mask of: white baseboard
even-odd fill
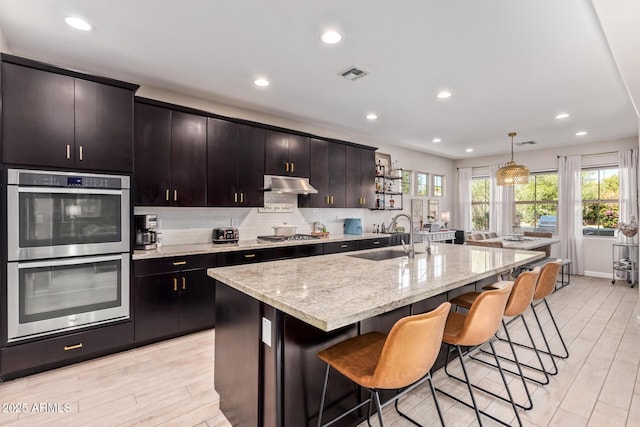
[[[612,279],[612,273],[610,272],[604,272],[588,271],[584,270],[584,276],[586,276],[602,278]]]

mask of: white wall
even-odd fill
[[[4,34],[1,27],[0,28],[0,50],[1,52],[10,53],[8,45],[4,36]]]
[[[514,153],[514,159],[516,163],[526,165],[532,172],[547,170],[557,170],[557,156],[585,155],[582,162],[584,166],[592,165],[593,166],[617,163],[617,151],[638,148],[638,137],[610,141],[603,141],[590,144],[566,146],[555,149],[537,150]],[[591,237],[585,236],[583,240],[585,275],[612,278],[612,244],[616,239],[612,237]],[[455,162],[455,167],[466,167],[479,168],[494,164],[502,164],[510,160],[510,155],[494,156],[459,160]],[[559,244],[552,246],[552,256],[559,256]],[[613,154],[598,156],[589,156],[590,154],[609,153]]]
[[[322,222],[331,234],[342,234],[344,218],[362,218],[364,232],[371,232],[373,224],[389,224],[392,218],[399,211],[374,211],[367,209],[296,209],[292,214],[267,214],[258,212],[257,209],[237,208],[164,208],[137,207],[135,213],[155,213],[159,215],[160,226],[165,244],[198,243],[205,243],[209,238],[211,228],[223,226],[238,226],[241,239],[253,239],[259,235],[273,234],[272,226],[285,222],[298,226],[299,233],[309,233],[313,222]],[[346,131],[342,132],[259,112],[197,98],[151,86],[141,86],[136,95],[198,109],[216,114],[258,122],[300,131],[320,136],[349,141],[370,146],[378,147],[380,152],[390,154],[393,161],[397,161],[399,167],[411,170],[445,175],[445,197],[433,198],[439,200],[440,211],[452,211],[454,192],[451,186],[455,169],[453,160],[401,148],[379,144],[375,141],[363,140],[359,137]],[[289,195],[276,195],[265,193],[265,203],[278,202],[293,203],[297,208],[297,197]],[[404,196],[403,212],[409,214],[412,198],[423,200],[423,213],[427,214],[427,202],[431,197]]]

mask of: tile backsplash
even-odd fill
[[[296,233],[307,234],[311,232],[314,222],[319,225],[324,225],[329,233],[336,235],[343,234],[344,218],[361,218],[363,225],[363,232],[367,233],[372,232],[372,225],[384,223],[388,225],[391,219],[399,211],[372,211],[368,209],[331,209],[297,208],[297,195],[265,193],[265,204],[272,203],[286,203],[295,205],[293,212],[289,213],[259,213],[257,208],[193,208],[171,207],[134,207],[134,214],[154,213],[158,215],[158,232],[162,233],[162,241],[164,245],[174,245],[210,242],[212,229],[218,227],[238,227],[240,240],[252,240],[261,235],[273,235],[275,230],[271,227],[285,223],[297,226]],[[405,207],[405,214],[410,211]]]

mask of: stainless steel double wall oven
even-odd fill
[[[129,318],[130,243],[130,178],[125,176],[12,169],[8,169],[6,176],[6,286],[6,319],[8,343]]]

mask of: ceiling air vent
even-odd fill
[[[525,141],[521,142],[517,142],[514,144],[520,146],[529,145],[534,145],[537,143],[534,141]]]
[[[363,77],[364,77],[370,73],[355,66],[352,66],[342,72],[339,73],[339,75],[350,81],[354,81]]]

